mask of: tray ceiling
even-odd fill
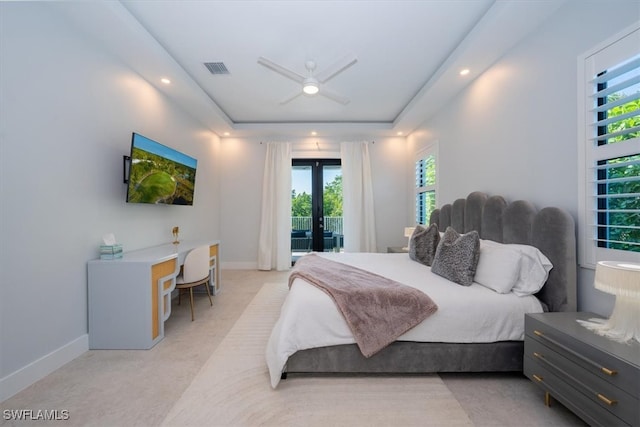
[[[412,132],[475,78],[558,8],[563,1],[505,1],[483,0],[454,1],[165,1],[85,2],[91,4],[58,5],[88,31],[92,32],[134,69],[220,136],[258,134],[307,135],[311,129],[327,134],[338,133],[393,135]],[[326,97],[301,95],[286,103],[280,103],[301,91],[300,84],[258,63],[258,58],[263,57],[299,74],[306,75],[305,61],[315,61],[318,73],[348,55],[354,55],[358,61],[319,87],[349,98],[345,106]],[[168,86],[159,82],[163,76],[173,81]],[[471,70],[467,76],[458,75],[463,67]]]

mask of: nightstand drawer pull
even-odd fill
[[[616,405],[618,402],[615,400],[608,399],[608,398],[599,393],[598,392],[597,396],[599,400],[610,406]]]
[[[541,354],[537,352],[533,352],[533,356],[537,358],[541,358],[541,359],[545,357]]]
[[[551,338],[546,336],[542,332],[535,330],[532,332],[537,336],[549,342],[576,357],[596,368],[601,372],[607,375],[612,376],[616,376],[618,371],[604,367],[597,363],[587,358],[578,353],[555,340]]]
[[[558,366],[552,363],[547,359],[541,357],[541,362],[549,366],[556,371],[562,375],[565,379],[574,384],[574,386],[579,390],[584,390],[588,394],[595,396],[602,402],[610,406],[616,405],[619,402],[616,400],[610,399],[598,392],[593,389],[588,385],[584,383],[572,375],[563,370]],[[538,376],[533,373],[532,377],[539,382],[543,382],[543,377]]]

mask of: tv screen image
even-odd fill
[[[134,132],[132,137],[127,196],[127,203],[139,203],[185,205],[193,205],[197,163],[196,159]]]

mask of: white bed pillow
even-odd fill
[[[479,259],[474,279],[475,282],[495,291],[495,292],[503,294],[511,292],[519,278],[521,267],[520,261],[522,257],[518,251],[505,247],[505,245],[492,245],[481,242]]]
[[[539,249],[533,246],[520,244],[504,244],[488,240],[481,240],[481,254],[483,247],[494,247],[504,248],[515,253],[520,257],[518,278],[514,284],[512,290],[513,293],[519,296],[533,295],[539,291],[544,285],[548,277],[549,271],[554,267],[549,260]]]

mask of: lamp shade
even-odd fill
[[[416,227],[405,227],[404,230],[404,236],[407,237],[411,237]]]
[[[609,320],[591,319],[587,321],[578,320],[582,325],[598,334],[620,342],[628,342],[632,340],[640,341],[640,264],[626,262],[600,261],[596,266],[594,285],[596,289],[616,295],[615,304]]]
[[[406,247],[403,247],[403,249],[408,251],[409,249],[411,237],[416,227],[405,227],[404,230],[404,236],[408,238],[408,242]]]
[[[595,288],[611,294],[633,298],[640,298],[640,264],[610,261],[601,261],[597,263],[594,284]]]

